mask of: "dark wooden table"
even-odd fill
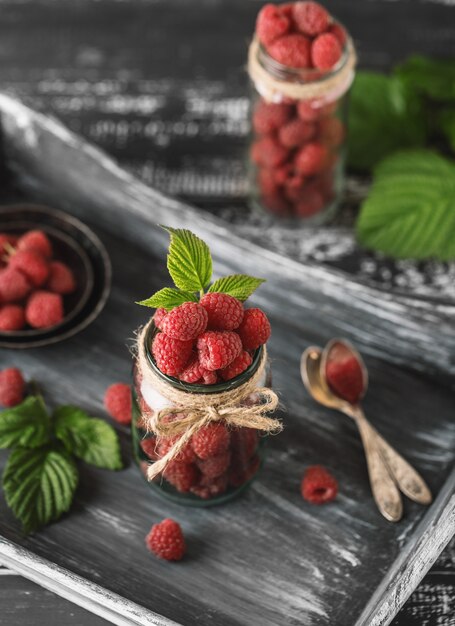
[[[0,84],[3,89],[26,100],[32,107],[57,116],[71,128],[106,149],[125,166],[153,186],[229,217],[245,211],[246,182],[243,161],[247,132],[247,82],[243,66],[248,40],[261,2],[238,0],[132,0],[126,3],[113,0],[34,0],[3,0],[0,28]],[[341,0],[333,4],[333,11],[352,31],[363,67],[384,69],[413,51],[444,57],[455,56],[455,25],[453,5],[445,1],[400,0],[396,2]],[[0,570],[0,625],[77,624],[95,626],[105,621],[6,570]],[[395,620],[395,626],[428,625],[449,626],[455,624],[455,545],[453,541]]]

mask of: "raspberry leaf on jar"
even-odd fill
[[[9,448],[17,446],[23,446],[29,448],[35,448],[47,443],[50,438],[50,419],[41,396],[30,396],[21,403],[13,408],[6,409],[0,413],[0,448]]]
[[[246,275],[238,274],[234,274],[218,279],[212,284],[208,290],[209,293],[225,293],[243,302],[248,299],[261,284],[266,280]]]
[[[188,230],[184,229],[176,229],[162,226],[169,233],[171,238],[167,260],[167,267],[176,287],[184,291],[197,292],[201,292],[208,287],[212,276],[212,258],[209,248],[205,242]]]
[[[153,308],[162,308],[168,310],[168,311],[186,302],[196,302],[199,300],[193,292],[172,288],[163,288],[147,299],[137,302],[137,304]]]

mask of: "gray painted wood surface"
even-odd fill
[[[17,184],[31,196],[68,209],[94,226],[110,251],[114,266],[113,294],[105,312],[90,329],[63,345],[16,355],[2,350],[0,363],[16,362],[28,375],[42,381],[51,402],[78,402],[94,415],[102,413],[102,392],[112,380],[129,380],[130,362],[126,344],[134,328],[146,319],[146,312],[132,304],[166,282],[164,255],[168,236],[155,226],[156,222],[191,227],[211,244],[217,273],[247,271],[269,279],[253,301],[268,310],[274,331],[271,346],[275,386],[283,398],[285,433],[270,440],[269,458],[261,477],[244,498],[218,509],[204,511],[185,509],[154,498],[132,464],[115,475],[85,467],[72,514],[34,537],[24,538],[2,503],[3,537],[71,572],[69,579],[62,576],[60,593],[76,574],[127,599],[121,610],[134,612],[137,604],[149,610],[128,622],[119,612],[118,623],[155,623],[150,611],[182,624],[305,624],[387,624],[450,537],[454,522],[454,454],[453,385],[446,375],[454,370],[455,340],[451,305],[430,306],[424,302],[381,294],[337,272],[288,259],[243,239],[213,216],[202,217],[194,208],[162,196],[131,178],[106,157],[57,125],[2,96],[0,100],[7,161],[17,178]],[[361,346],[373,381],[365,403],[366,412],[379,429],[425,476],[438,499],[428,511],[406,502],[404,520],[393,526],[379,517],[371,499],[360,442],[351,422],[313,404],[299,380],[298,363],[301,350],[311,343],[323,343],[333,334],[344,335]],[[177,566],[159,562],[144,551],[143,539],[151,523],[168,515],[180,520],[189,542],[189,557]],[[305,465],[321,461],[336,473],[342,489],[336,504],[316,509],[302,502],[298,483]],[[130,460],[128,432],[121,428],[125,459]],[[114,610],[116,602],[103,595],[102,604]],[[11,556],[11,547],[0,548]]]

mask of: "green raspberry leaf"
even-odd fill
[[[387,158],[376,168],[374,180],[370,194],[362,206],[357,225],[357,232],[360,242],[366,246],[400,258],[413,258],[420,259],[432,257],[444,261],[455,258],[455,165],[436,153],[426,150],[397,153]]]
[[[79,408],[72,406],[61,406],[54,413],[55,434],[63,443],[68,452],[73,454],[86,462],[101,468],[117,470],[122,468],[122,464],[119,441],[115,430],[103,420],[91,417]]]
[[[172,288],[163,288],[148,299],[138,302],[137,304],[153,308],[163,308],[169,311],[185,302],[197,302],[198,299],[194,293],[187,291],[183,291]]]
[[[198,292],[203,290],[209,285],[212,274],[212,258],[209,248],[206,243],[199,238],[190,231],[183,229],[175,229],[168,227],[162,227],[169,233],[171,238],[167,260],[167,266],[170,274],[177,288],[185,291],[194,292]]]
[[[420,55],[415,55],[410,57],[402,64],[397,67],[394,72],[400,79],[420,93],[438,102],[455,102],[455,60],[440,60],[434,59]]]
[[[355,169],[364,171],[373,168],[381,159],[398,150],[424,146],[427,132],[424,110],[421,100],[417,96],[413,88],[397,77],[391,77],[371,72],[359,72],[354,83],[351,95],[349,111],[349,135],[348,158],[349,165]]]
[[[77,468],[70,455],[63,451],[59,451],[46,446],[35,449],[17,448],[10,454],[3,475],[3,487],[6,501],[15,516],[21,521],[25,532],[29,533],[34,531],[46,524],[57,519],[70,508],[78,481],[78,473]]]
[[[0,448],[8,448],[18,446],[33,448],[39,447],[49,441],[50,433],[50,421],[42,396],[29,396],[20,404],[13,408],[6,409],[0,413]]]
[[[213,293],[215,292],[228,294],[243,302],[249,298],[252,294],[265,280],[246,275],[236,274],[224,277],[217,280],[209,287],[209,293]]]

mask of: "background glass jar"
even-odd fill
[[[148,483],[152,489],[158,490],[162,495],[174,501],[191,506],[208,506],[225,502],[236,496],[250,484],[260,468],[264,453],[264,438],[258,430],[247,428],[237,428],[228,430],[229,443],[226,450],[215,458],[201,459],[188,447],[177,460],[171,461],[164,473]],[[154,388],[148,382],[141,374],[136,363],[133,373],[133,412],[132,433],[135,458],[145,478],[150,463],[161,457],[169,448],[170,441],[163,438],[158,442],[151,433],[147,433],[143,416],[170,406],[170,402]],[[248,369],[236,378],[220,384],[210,385],[185,384],[177,379],[161,373],[154,362],[150,349],[151,342],[155,330],[152,324],[145,338],[145,352],[151,369],[170,385],[193,394],[221,393],[237,387],[248,380],[257,370],[261,362],[262,347],[256,351],[252,363]],[[267,363],[262,379],[258,381],[257,387],[270,386],[271,380],[270,369]],[[254,394],[250,394],[245,402],[253,404],[259,400]]]
[[[254,47],[255,63],[260,69],[262,80],[255,76],[253,82],[252,111],[252,137],[249,155],[251,204],[279,217],[294,221],[308,221],[313,224],[326,222],[334,216],[343,194],[347,131],[347,95],[355,73],[350,67],[355,56],[349,37],[345,44],[342,57],[334,68],[326,73],[315,69],[297,69],[284,66],[273,59],[258,42]],[[314,94],[309,97],[297,97],[298,91]],[[271,92],[268,77],[274,88]]]

